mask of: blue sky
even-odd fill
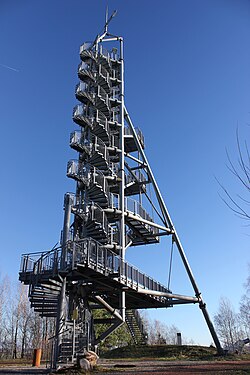
[[[227,160],[225,151],[227,147],[233,160],[237,161],[236,138],[235,133],[238,125],[242,140],[249,139],[250,107],[250,53],[249,49],[250,31],[250,0],[199,0],[108,1],[110,11],[117,8],[118,14],[111,23],[110,31],[125,38],[125,101],[134,123],[142,129],[146,140],[146,152],[199,286],[212,316],[216,311],[221,296],[227,296],[236,307],[244,291],[243,284],[246,278],[249,259],[249,227],[226,207],[218,195],[220,189],[214,175],[234,194],[241,193],[241,188],[226,167]],[[79,59],[79,46],[85,41],[92,40],[103,26],[107,1],[61,0],[22,0],[2,0],[0,7],[0,46],[1,145],[0,149],[2,166],[1,185],[1,258],[0,269],[1,277],[8,273],[13,279],[17,278],[21,253],[49,249],[58,241],[63,220],[63,196],[66,191],[75,191],[74,182],[66,178],[66,163],[76,155],[69,147],[69,133],[76,128],[71,119],[73,106],[77,103],[74,95]],[[198,306],[178,306],[168,310],[151,310],[150,316],[170,324],[176,324],[185,336],[200,344],[211,344],[211,339]],[[130,249],[128,256],[129,261],[166,284],[168,259],[170,247],[163,242],[160,246]],[[173,291],[180,293],[190,293],[190,288],[176,253],[174,254]]]

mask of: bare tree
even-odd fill
[[[23,345],[25,344],[26,340],[28,323],[29,309],[29,305],[27,295],[27,287],[19,283],[15,286],[14,284],[14,292],[12,298],[12,310],[10,311],[11,323],[12,347],[12,358],[14,359],[18,358],[20,347],[20,337],[22,334],[22,348],[21,350],[23,358],[24,354],[24,349]]]
[[[177,332],[180,332],[179,328],[178,328],[174,325],[173,324],[169,326],[165,323],[162,322],[158,320],[155,320],[151,321],[148,319],[146,323],[144,323],[144,327],[145,326],[148,333],[148,343],[151,345],[159,345],[164,344],[171,345],[175,345],[177,341]],[[144,322],[144,318],[143,317],[143,322]]]
[[[0,358],[5,356],[6,348],[6,307],[8,304],[8,297],[10,289],[9,286],[10,282],[7,276],[5,276],[2,281],[1,279],[0,282]]]
[[[167,329],[166,334],[167,332],[166,338],[166,342],[167,344],[171,344],[173,345],[177,344],[177,332],[180,332],[180,330],[173,324],[169,326],[167,326]]]
[[[19,290],[20,294],[20,298],[19,302],[18,307],[21,311],[19,319],[20,341],[21,349],[21,358],[24,358],[26,354],[26,351],[29,347],[29,328],[32,312],[30,308],[30,306],[28,298],[28,291],[27,286],[21,284],[21,286]]]
[[[237,128],[236,132],[237,152],[238,156],[236,162],[232,161],[228,151],[226,149],[228,164],[227,166],[229,170],[234,176],[239,183],[239,190],[242,190],[242,193],[239,193],[234,196],[217,178],[217,181],[225,194],[220,195],[225,204],[239,217],[245,219],[250,220],[250,199],[247,197],[250,192],[250,153],[248,147],[247,141],[241,142],[240,140],[238,128]]]
[[[166,325],[158,320],[154,320],[154,321],[149,323],[148,330],[148,343],[151,345],[155,345],[166,344],[166,339],[165,341],[166,333]]]
[[[242,334],[241,329],[239,322],[239,316],[235,312],[231,303],[226,297],[221,298],[218,311],[214,318],[215,325],[219,336],[225,347],[234,350],[234,346],[236,342],[240,339]]]
[[[246,337],[250,338],[250,265],[249,263],[248,270],[248,276],[245,285],[246,292],[245,293],[242,297],[240,303],[240,319],[242,326],[242,328],[246,336]]]

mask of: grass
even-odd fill
[[[0,359],[0,368],[5,367],[12,367],[21,366],[19,367],[26,366],[32,366],[32,362],[33,362],[32,358],[28,358],[20,359],[22,358],[18,358],[16,359]],[[41,365],[45,365],[46,363],[46,361],[45,360],[41,360]]]
[[[27,358],[25,359],[0,359],[0,369],[1,367],[12,366],[23,366],[30,365],[32,364],[32,360],[27,360]]]
[[[181,346],[171,345],[155,345],[151,346],[147,345],[145,346],[128,346],[120,348],[115,349],[101,354],[101,358],[114,359],[130,359],[137,360],[145,359],[172,360],[206,360],[210,361],[219,360],[242,360],[240,359],[250,360],[250,354],[246,355],[236,355],[232,354],[224,356],[219,356],[216,351],[216,349],[212,347],[198,346],[189,346],[185,345]]]

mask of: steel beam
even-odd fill
[[[125,154],[124,135],[124,109],[123,111],[124,105],[124,65],[123,42],[123,38],[121,37],[119,38],[120,46],[120,81],[121,79],[120,88],[120,102],[121,100],[120,109],[120,122],[121,126],[119,129],[119,147],[121,151],[120,155],[120,178],[121,178],[119,191],[120,203],[121,214],[120,223],[120,244],[121,248],[120,255],[122,260],[126,259],[125,258],[126,244],[126,234],[125,229],[126,231],[125,214],[125,157],[124,152]],[[123,323],[125,320],[125,313],[126,309],[125,302],[125,291],[121,291],[120,298],[120,307]],[[123,272],[122,266],[120,270],[122,276]]]
[[[194,297],[170,293],[158,291],[150,290],[146,289],[138,288],[138,293],[150,295],[155,296],[166,297],[172,299],[174,298],[179,300],[188,301],[194,303],[199,303],[199,298]],[[171,301],[170,302],[171,304]]]
[[[143,149],[140,143],[136,132],[130,117],[127,110],[124,105],[124,115],[127,122],[131,130],[135,140],[138,150],[140,153],[144,162],[147,166],[146,169],[149,177],[152,183],[161,209],[167,226],[174,232],[173,237],[174,242],[175,242],[182,260],[187,273],[194,290],[196,298],[199,298],[199,306],[201,309],[206,322],[219,354],[224,353],[217,335],[211,320],[207,311],[206,306],[202,298],[201,293],[196,282],[190,266],[179,238],[177,234],[170,216],[154,176],[147,159]]]

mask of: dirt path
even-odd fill
[[[220,361],[216,362],[198,361],[197,362],[191,361],[157,361],[159,360],[151,361],[111,361],[100,360],[100,365],[107,371],[103,372],[97,372],[94,374],[102,375],[100,374],[111,375],[147,375],[151,374],[164,375],[178,374],[182,373],[186,375],[203,374],[211,375],[218,374],[250,374],[250,361]]]
[[[25,366],[27,367],[21,366],[23,367],[10,367],[0,368],[0,375],[8,375],[17,374],[30,375],[49,374],[50,371],[47,369],[43,367],[39,368],[31,367]]]
[[[200,374],[205,375],[234,375],[232,374],[243,375],[250,374],[250,361],[220,361],[216,362],[200,361],[168,361],[150,360],[140,361],[100,360],[99,367],[100,365],[100,371],[94,371],[92,375],[148,375],[152,374],[161,375],[174,375],[179,374],[192,375],[196,375]],[[49,374],[49,370],[43,367],[39,368],[30,367],[10,367],[0,368],[0,375],[8,375],[17,374],[30,375]]]

